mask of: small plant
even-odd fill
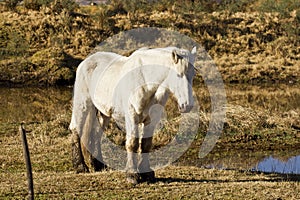
[[[243,12],[247,10],[249,4],[250,6],[251,2],[252,4],[254,0],[222,0],[224,1],[220,1],[220,6],[219,6],[221,9],[228,10],[231,12]]]
[[[17,6],[18,3],[22,1],[23,0],[4,0],[5,6],[7,8],[10,10],[15,10]]]
[[[264,0],[259,7],[259,10],[263,12],[277,12],[283,17],[290,17],[290,12],[292,12],[294,10],[299,10],[300,6],[300,1],[296,0]]]
[[[0,40],[0,55],[15,56],[22,56],[26,55],[29,45],[27,40],[26,40],[24,35],[20,32],[12,29],[11,28],[1,27],[0,31],[1,35]]]
[[[53,0],[24,0],[24,4],[25,8],[35,10],[39,10],[42,5],[47,5]]]
[[[53,12],[60,12],[64,9],[70,11],[74,10],[77,6],[77,5],[74,0],[24,0],[24,4],[25,8],[33,10],[38,10],[43,6],[50,6]],[[13,0],[15,1],[17,0]]]
[[[298,44],[300,40],[299,35],[299,27],[298,29],[300,22],[300,1],[294,0],[266,0],[260,5],[259,10],[262,12],[277,12],[281,18],[289,18],[293,17],[294,19],[288,23],[286,23],[282,24],[282,28],[285,32],[288,37],[293,39]]]

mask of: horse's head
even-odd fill
[[[193,108],[194,102],[193,96],[192,87],[193,78],[195,74],[194,64],[196,56],[196,48],[195,46],[191,52],[181,49],[172,49],[172,69],[169,74],[168,81],[169,88],[174,95],[177,100],[180,112],[189,112]]]

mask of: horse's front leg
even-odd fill
[[[141,141],[141,157],[139,165],[139,170],[141,178],[141,181],[146,182],[154,182],[155,180],[155,174],[153,170],[152,168],[151,170],[149,156],[152,146],[152,140],[154,131],[156,127],[156,126],[160,120],[163,110],[163,106],[158,104],[154,104],[150,109],[148,118],[144,121],[143,136],[142,140]]]
[[[150,162],[149,158],[152,145],[153,131],[154,133],[155,125],[152,123],[151,123],[147,125],[144,125],[143,133],[143,137],[141,141],[141,155],[139,164],[138,168],[141,180],[141,182],[154,182],[155,180],[155,174],[153,170],[152,170],[150,166]]]
[[[128,182],[133,184],[137,184],[139,179],[139,176],[137,168],[137,157],[139,145],[139,141],[138,126],[137,124],[132,124],[127,121],[126,122],[126,141],[127,159],[126,170],[127,176],[127,180]]]
[[[146,133],[147,133],[147,137],[145,134],[144,135],[141,141],[141,157],[140,162],[138,168],[142,183],[143,182],[154,182],[155,180],[155,175],[154,171],[150,168],[149,154],[151,150],[152,146],[153,131],[152,127],[148,127],[144,128],[144,133]]]

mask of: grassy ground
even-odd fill
[[[132,187],[126,183],[125,174],[112,170],[90,174],[76,174],[73,170],[71,162],[70,132],[67,130],[70,119],[70,112],[61,107],[62,113],[45,120],[41,120],[36,123],[28,123],[26,127],[34,174],[35,191],[38,199],[69,199],[73,198],[82,199],[109,199],[113,198],[120,199],[155,199],[159,198],[174,199],[277,199],[299,199],[299,176],[257,173],[248,171],[267,155],[271,154],[283,161],[287,160],[290,156],[299,155],[300,140],[299,123],[299,88],[295,87],[287,89],[286,86],[279,86],[282,90],[274,89],[267,87],[263,89],[252,86],[237,87],[228,85],[226,89],[228,96],[228,106],[226,123],[223,133],[213,151],[203,159],[198,159],[198,151],[205,135],[209,116],[210,100],[205,88],[194,88],[200,97],[201,108],[199,132],[195,141],[187,152],[173,165],[157,171],[158,182],[149,185],[145,183]],[[27,193],[25,166],[22,154],[22,146],[17,123],[12,121],[8,123],[0,122],[0,181],[0,199],[23,199]],[[176,123],[176,115],[172,115],[167,125],[155,138],[154,143],[156,149],[170,141]],[[120,145],[124,145],[125,139],[124,134],[112,126],[107,134],[115,142]],[[215,162],[229,166],[236,170],[223,170],[198,168],[194,166],[205,166]],[[47,102],[49,110],[54,112],[55,107],[58,103],[56,97],[51,104],[45,94],[40,98]],[[175,114],[176,105],[169,102],[167,113]],[[67,105],[67,97],[63,95],[59,99],[64,99]],[[56,96],[55,91],[49,92],[52,96]],[[44,94],[38,88],[37,93]]]
[[[299,155],[300,139],[300,128],[299,87],[295,86],[299,83],[300,64],[299,59],[299,7],[295,1],[256,0],[253,4],[243,1],[223,7],[211,7],[216,10],[193,6],[188,2],[171,4],[169,0],[156,4],[150,8],[131,4],[125,5],[117,1],[107,6],[62,9],[56,4],[42,7],[38,10],[20,7],[14,10],[9,10],[1,4],[0,25],[0,72],[0,85],[46,85],[73,84],[74,73],[79,62],[87,56],[100,42],[117,33],[139,27],[163,27],[178,31],[189,36],[202,44],[215,61],[226,83],[259,83],[260,87],[242,85],[237,91],[227,84],[226,88],[228,104],[226,121],[223,134],[210,156],[206,157],[208,163],[214,159],[226,160],[236,158],[230,162],[245,161],[244,152],[254,152],[259,151],[278,152],[278,157],[282,160],[286,159],[285,151],[293,151],[295,155]],[[72,170],[70,140],[68,125],[70,118],[70,111],[42,120],[38,118],[45,112],[64,108],[55,106],[58,101],[55,97],[38,100],[44,93],[38,90],[35,95],[28,95],[27,101],[35,100],[32,107],[40,107],[43,101],[49,108],[39,113],[29,109],[21,112],[32,112],[35,123],[27,124],[28,138],[32,159],[36,197],[42,199],[191,199],[299,199],[299,176],[290,176],[275,174],[254,173],[247,171],[206,169],[193,167],[200,162],[197,158],[199,148],[204,138],[210,115],[210,99],[206,87],[194,88],[201,104],[199,133],[191,147],[175,165],[157,171],[158,182],[151,184],[144,183],[133,187],[127,184],[123,173],[111,170],[90,174],[77,174]],[[5,121],[13,112],[20,113],[16,110],[9,109],[16,96],[0,95],[1,104],[7,101],[5,113],[1,115],[0,132],[0,199],[23,199],[27,196],[25,169],[17,120]],[[174,105],[168,105],[167,110],[171,115],[168,126],[162,131],[175,132],[176,114]],[[120,145],[124,144],[125,135],[112,127],[108,134],[113,141]],[[154,146],[157,148],[169,142],[173,134],[156,135]],[[256,164],[258,157],[248,160],[248,165],[240,168],[247,169]],[[289,84],[263,88],[262,83],[271,84],[281,82]],[[63,100],[69,109],[69,97]],[[20,101],[16,105],[21,106],[27,102]],[[53,98],[54,103],[47,102]]]
[[[261,174],[248,172],[225,170],[212,170],[189,167],[176,167],[173,166],[157,171],[157,182],[152,184],[141,184],[134,187],[126,183],[124,174],[116,171],[107,171],[89,174],[75,174],[71,172],[51,172],[47,171],[34,173],[35,185],[36,199],[292,199],[299,199],[300,195],[299,182],[294,180],[293,177],[289,177],[271,174]],[[23,172],[16,172],[4,177],[1,173],[2,182],[0,188],[1,193],[0,198],[9,199],[22,199],[26,197],[26,178]]]
[[[286,175],[257,173],[248,171],[228,170],[206,169],[189,166],[171,166],[156,171],[157,177],[157,182],[150,184],[145,183],[133,186],[126,183],[125,174],[117,171],[109,170],[97,173],[83,174],[76,174],[72,169],[70,158],[70,153],[69,136],[63,135],[64,129],[60,129],[55,130],[56,135],[51,135],[45,131],[43,132],[34,125],[27,126],[27,130],[31,131],[28,135],[28,141],[30,146],[36,197],[36,199],[144,199],[299,199],[300,190],[299,175]],[[22,148],[20,136],[17,134],[14,135],[1,133],[1,154],[0,178],[1,182],[0,187],[0,199],[24,199],[27,194],[27,185],[25,171],[25,167],[22,156]],[[47,125],[50,128],[54,128],[54,126]],[[56,123],[56,127],[60,127]]]

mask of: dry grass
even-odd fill
[[[280,13],[282,7],[277,7],[279,12],[257,12],[252,9],[261,6],[261,0],[239,13],[228,7],[229,11],[201,12],[195,8],[189,9],[189,4],[178,4],[170,7],[168,3],[155,5],[154,9],[141,9],[134,13],[124,13],[124,9],[116,1],[113,5],[101,7],[85,7],[73,13],[63,10],[55,13],[48,7],[43,7],[39,12],[20,8],[15,12],[5,10],[1,3],[0,25],[1,41],[0,83],[9,84],[51,84],[66,83],[74,78],[74,71],[79,61],[87,56],[94,47],[111,35],[138,27],[163,27],[178,31],[191,37],[204,46],[216,63],[226,83],[274,83],[278,82],[299,83],[299,31],[299,10],[284,9],[284,14]],[[70,133],[67,129],[71,114],[64,113],[41,120],[43,113],[37,113],[34,108],[28,108],[16,111],[33,113],[30,118],[39,122],[26,125],[33,166],[35,189],[37,199],[190,199],[300,199],[299,176],[285,176],[273,174],[262,174],[233,170],[213,170],[182,166],[171,166],[157,171],[158,182],[149,185],[145,183],[132,187],[125,182],[125,175],[117,171],[109,170],[103,172],[88,174],[76,174],[72,170],[71,160]],[[299,155],[300,137],[300,129],[299,88],[279,85],[275,89],[271,87],[266,89],[242,86],[238,89],[227,87],[227,116],[223,134],[212,153],[206,159],[208,163],[217,157],[230,162],[237,162],[231,158],[238,158],[239,162],[246,160],[241,150],[256,151],[292,150]],[[0,124],[0,199],[24,199],[27,194],[24,162],[22,156],[21,139],[17,132],[18,119]],[[195,91],[201,104],[199,131],[195,141],[178,163],[190,165],[197,162],[197,154],[206,132],[210,117],[210,98],[206,87],[198,87]],[[167,122],[161,126],[161,132],[155,135],[154,144],[156,149],[170,141],[177,130],[176,106],[170,101],[167,106]],[[120,145],[124,145],[125,135],[112,126],[108,133],[110,139]],[[58,99],[43,99],[34,103],[33,107],[41,106],[41,101],[50,107],[42,112],[50,112],[54,109],[66,109],[55,106]],[[248,159],[246,169],[256,164],[261,157]],[[7,109],[3,115],[3,120],[10,117],[12,105],[7,104]],[[43,92],[37,91],[37,96],[28,96],[27,101],[43,96]],[[1,102],[12,102],[4,93],[1,97]],[[28,102],[18,102],[20,107]],[[70,106],[67,98],[66,105]],[[275,1],[279,4],[284,1]]]
[[[283,176],[262,174],[226,170],[210,170],[191,167],[174,167],[172,166],[165,169],[157,171],[157,182],[153,184],[141,184],[134,187],[126,183],[124,174],[116,171],[106,171],[98,173],[86,174],[76,174],[68,172],[38,172],[34,173],[36,199],[100,199],[213,199],[299,199],[299,183]],[[1,194],[0,198],[11,199],[21,199],[26,197],[26,178],[22,172],[1,174],[2,183],[0,187]]]
[[[299,176],[285,176],[273,174],[264,174],[252,173],[246,170],[255,166],[263,156],[250,157],[246,159],[243,151],[250,150],[249,152],[262,151],[272,151],[279,150],[278,158],[287,159],[283,150],[293,150],[295,155],[299,155],[300,136],[297,128],[299,117],[299,88],[293,87],[288,89],[281,85],[275,89],[271,87],[262,88],[227,86],[227,99],[229,103],[227,107],[227,118],[224,133],[215,147],[213,152],[201,163],[197,157],[200,145],[205,135],[205,131],[209,120],[210,102],[209,94],[205,87],[194,88],[201,103],[200,123],[199,132],[194,143],[185,155],[184,154],[176,164],[183,165],[205,166],[218,159],[221,164],[228,164],[244,171],[232,170],[214,170],[183,166],[172,166],[157,171],[158,182],[151,184],[142,184],[132,187],[125,182],[125,175],[120,172],[111,170],[90,174],[75,174],[72,167],[71,159],[70,133],[67,128],[70,120],[70,112],[62,113],[38,123],[27,124],[28,138],[34,174],[35,191],[38,199],[69,199],[73,198],[84,199],[155,199],[163,197],[167,199],[260,199],[299,199]],[[25,170],[25,166],[22,156],[22,146],[16,123],[1,123],[0,142],[0,182],[0,199],[24,199],[27,193]],[[177,129],[177,115],[174,111],[176,107],[171,99],[167,106],[166,112],[169,116],[168,120],[156,137],[154,141],[155,148],[159,148],[171,140]],[[120,145],[124,145],[125,135],[112,126],[108,134],[111,140]],[[55,109],[46,97],[42,97],[50,109]],[[53,105],[57,104],[57,99],[53,98]],[[37,93],[43,94],[38,88]],[[68,101],[66,97],[59,97]]]
[[[225,9],[214,12],[199,11],[191,4],[187,3],[168,6],[170,3],[165,2],[148,7],[133,5],[125,5],[117,1],[109,5],[79,8],[71,10],[61,9],[54,12],[51,6],[43,7],[38,11],[19,8],[18,11],[8,11],[1,7],[0,31],[3,37],[0,41],[2,58],[0,65],[2,73],[0,78],[1,82],[19,84],[67,84],[74,79],[74,72],[79,61],[87,56],[97,45],[108,37],[127,30],[144,27],[161,27],[175,30],[192,38],[203,45],[219,67],[225,81],[233,83],[240,82],[246,83],[283,82],[298,82],[299,70],[299,30],[295,27],[299,27],[299,9],[295,3],[286,4],[282,1],[276,2],[282,10],[266,10],[259,12],[253,8],[259,8],[263,3],[259,1],[254,4],[246,5],[250,8],[240,11],[225,5]],[[289,13],[281,14],[285,5],[289,7]],[[163,46],[171,42],[165,40],[161,45]],[[48,64],[44,63],[45,59],[50,60]],[[50,75],[44,76],[48,70]],[[50,57],[44,58],[45,53]],[[272,0],[266,2],[271,4]],[[245,4],[244,0],[241,5]]]

